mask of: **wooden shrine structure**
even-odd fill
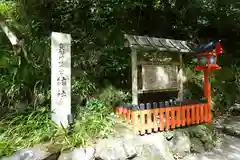
[[[155,92],[163,92],[178,91],[178,98],[182,100],[183,98],[183,73],[182,66],[183,68],[182,54],[192,53],[193,52],[188,45],[186,41],[182,41],[176,40],[159,38],[142,36],[125,35],[126,40],[126,47],[130,47],[132,52],[131,54],[132,64],[132,104],[139,104],[139,94]]]
[[[159,38],[143,36],[125,35],[126,41],[125,46],[131,48],[132,72],[132,104],[124,105],[116,107],[115,108],[118,117],[123,117],[128,123],[132,125],[135,132],[141,134],[172,129],[183,126],[202,123],[212,123],[211,112],[211,88],[208,75],[210,71],[220,69],[220,68],[217,64],[217,59],[218,55],[223,53],[223,50],[219,41],[214,41],[199,47],[195,49],[186,41]],[[197,66],[194,70],[199,70],[204,72],[204,93],[203,98],[196,100],[183,100],[183,83],[184,79],[183,72],[183,54],[186,54],[190,56],[197,56]],[[144,95],[146,93],[152,93],[156,94],[160,92],[163,96],[172,91],[177,92],[175,99],[162,99],[161,95],[152,101],[149,98],[147,103],[142,103],[139,99],[140,95]]]

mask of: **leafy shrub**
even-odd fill
[[[81,146],[86,145],[96,138],[105,137],[112,132],[114,121],[110,116],[111,110],[112,112],[111,107],[110,107],[103,101],[98,99],[94,99],[88,101],[86,106],[84,107],[78,106],[78,110],[79,109],[77,114],[75,123],[73,127],[73,132],[71,135],[67,135],[67,131],[61,132],[60,131],[55,135],[58,135],[53,137],[52,142],[56,145],[61,145],[63,150],[66,149],[70,149],[77,146]]]
[[[116,87],[110,86],[106,88],[100,93],[99,98],[106,102],[109,105],[114,106],[119,104],[129,99],[129,94],[127,93],[125,93],[121,90],[114,88]]]
[[[110,114],[112,111],[111,107],[109,107],[105,101],[97,99],[92,100],[88,101],[86,107],[78,107],[78,112],[76,118],[75,124],[73,125],[72,134],[68,134],[68,130],[64,128],[58,127],[51,121],[50,112],[47,108],[42,108],[36,111],[29,110],[19,115],[16,114],[1,121],[0,122],[0,157],[3,156],[10,155],[17,150],[33,146],[37,144],[48,142],[50,148],[60,148],[61,150],[70,149],[77,146],[81,146],[85,145],[89,142],[94,138],[103,137],[107,136],[112,130],[114,123],[113,119],[110,118]]]
[[[12,117],[8,117],[8,118],[1,121],[0,122],[0,135],[1,133],[0,140],[1,147],[0,150],[0,156],[5,155],[9,155],[13,152],[19,149],[26,148],[35,144],[37,144],[46,140],[49,140],[53,135],[56,130],[56,127],[50,119],[50,113],[48,109],[44,108],[43,108],[36,111],[26,112],[20,115],[13,115]]]
[[[82,77],[78,77],[80,78],[73,77],[72,88],[73,103],[75,103],[75,100],[77,104],[81,103],[83,100],[88,99],[89,99],[92,94],[97,90],[96,87],[95,83],[94,83],[85,77],[84,76]]]

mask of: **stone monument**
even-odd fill
[[[52,119],[56,124],[61,125],[64,127],[68,127],[68,116],[71,115],[71,35],[69,34],[54,32],[52,32],[51,37],[51,103]]]

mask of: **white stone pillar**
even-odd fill
[[[68,117],[71,113],[71,35],[69,34],[60,33],[56,32],[52,32],[51,37],[51,103],[52,119],[56,124],[61,125],[61,124],[65,127],[69,126],[68,125]]]

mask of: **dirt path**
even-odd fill
[[[212,152],[208,152],[196,155],[192,155],[184,158],[184,160],[240,160],[240,139],[238,138],[226,135],[222,135],[221,140],[222,138],[222,143],[218,149],[214,149]]]
[[[222,134],[220,136],[221,143],[219,147],[213,150],[212,152],[204,153],[196,155],[191,155],[187,157],[184,158],[184,160],[240,160],[240,116],[231,116],[225,119],[221,122],[217,124],[215,124],[216,129],[217,129],[221,130]]]

